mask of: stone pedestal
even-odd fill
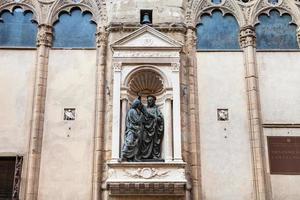
[[[129,163],[108,163],[108,178],[106,182],[106,185],[110,195],[116,195],[120,196],[129,195],[149,195],[153,196],[160,195],[167,195],[184,196],[185,194],[186,179],[185,176],[185,163],[174,163],[176,162],[168,163],[157,163],[149,162],[135,163],[133,162]]]

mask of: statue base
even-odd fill
[[[163,159],[160,159],[160,162],[151,158],[150,161],[138,162],[130,162],[108,163],[108,176],[106,180],[106,187],[108,190],[110,195],[126,196],[127,195],[157,195],[180,196],[184,196],[186,191],[186,186],[187,180],[185,176],[185,167],[186,163],[182,162],[163,162]]]

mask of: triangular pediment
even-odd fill
[[[120,39],[112,44],[112,48],[114,49],[121,48],[171,48],[181,48],[182,44],[179,42],[160,32],[149,26],[146,25],[134,32]]]

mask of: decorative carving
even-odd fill
[[[22,166],[23,162],[23,157],[21,156],[16,156],[15,172],[14,177],[13,192],[12,196],[12,200],[18,200],[19,198],[20,185],[21,179]]]
[[[65,108],[64,111],[64,120],[75,120],[75,108]]]
[[[228,109],[217,109],[217,117],[218,121],[228,121],[229,119],[229,113]]]
[[[256,45],[256,39],[255,30],[253,26],[246,26],[242,28],[241,27],[240,36],[240,44],[241,48],[245,48],[249,46],[251,46],[255,47]]]
[[[160,92],[164,89],[164,83],[162,78],[159,74],[154,71],[150,70],[143,70],[134,74],[134,75],[130,80],[128,84],[128,86],[131,92],[135,93],[133,94],[145,95],[156,94]]]
[[[122,63],[120,62],[115,62],[114,61],[113,66],[114,71],[121,71],[122,69]]]
[[[40,25],[39,24],[39,29],[37,39],[37,46],[43,45],[49,47],[53,46],[52,45],[52,40],[53,36],[52,31],[52,26],[44,24]]]
[[[172,71],[179,71],[180,67],[180,63],[171,63],[171,67]]]
[[[169,57],[167,58],[175,57],[179,57],[179,53],[177,52],[173,52],[155,51],[121,51],[116,51],[113,56],[116,57],[136,57]]]
[[[126,170],[125,171],[127,175],[133,178],[138,178],[151,179],[151,178],[167,176],[169,172],[168,170],[164,171],[161,171],[157,169],[153,168],[138,168],[138,169],[134,171]]]

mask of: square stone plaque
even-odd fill
[[[274,136],[269,136],[267,137],[268,149],[269,160],[270,172],[271,174],[275,174],[296,175],[300,175],[300,137],[296,137]]]

